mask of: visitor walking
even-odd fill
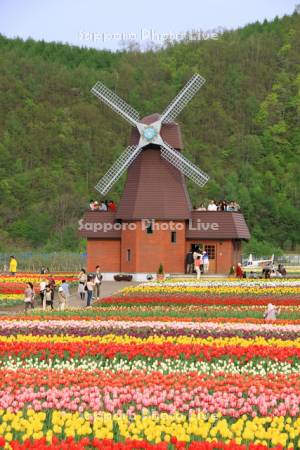
[[[40,294],[41,306],[43,306],[44,294],[46,289],[47,283],[45,279],[43,279],[40,283]]]
[[[87,281],[87,277],[85,269],[82,268],[80,272],[78,278],[79,280],[78,291],[79,296],[80,294],[80,298],[83,302],[85,298],[85,286]]]
[[[203,252],[200,252],[200,272],[202,276],[204,273],[204,269],[203,256]]]
[[[202,258],[202,254],[199,249],[199,246],[195,247],[193,254],[193,256],[194,270],[196,271],[195,267],[195,263],[198,257],[201,258]],[[200,263],[199,265],[199,271],[200,269]]]
[[[196,272],[197,276],[197,280],[201,279],[200,278],[201,270],[200,271],[201,260],[200,256],[197,256],[196,261],[195,259],[194,265]]]
[[[100,288],[102,281],[103,277],[100,270],[100,266],[98,264],[96,267],[95,277],[94,278],[94,282],[96,290],[96,299],[99,300],[100,298]]]
[[[10,256],[9,269],[10,275],[15,276],[17,271],[17,266],[18,264],[16,258],[14,256]]]
[[[192,274],[193,272],[193,267],[194,261],[192,249],[187,253],[186,258],[186,273],[188,274]]]
[[[67,280],[62,280],[62,283],[60,287],[61,287],[64,293],[65,299],[65,306],[67,306],[69,305],[70,297],[70,293],[69,284],[65,281]]]
[[[58,290],[58,309],[63,312],[66,306],[67,301],[66,299],[66,295],[64,290],[62,286],[60,286]]]
[[[270,303],[269,303],[266,310],[264,314],[264,319],[267,320],[275,320],[280,313],[280,309],[277,309],[276,306]]]
[[[56,284],[55,280],[52,275],[48,279],[48,283],[46,284],[50,287],[52,299],[52,303],[54,303],[55,288]]]
[[[47,284],[46,289],[44,294],[43,305],[43,310],[48,309],[49,306],[52,311],[54,309],[53,304],[53,299],[52,290],[49,284],[48,286]]]
[[[207,274],[209,270],[209,259],[208,254],[205,250],[203,253],[203,261],[204,273]]]
[[[24,306],[25,314],[27,314],[27,310],[30,308],[33,309],[34,307],[34,298],[35,294],[33,286],[34,285],[30,282],[29,281],[26,285],[26,287],[24,293]]]
[[[91,306],[92,297],[93,295],[94,283],[91,276],[88,276],[85,288],[87,295],[87,302],[86,306],[88,307]]]

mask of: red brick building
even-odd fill
[[[241,260],[241,241],[250,237],[242,214],[237,212],[226,212],[190,211],[191,219],[170,221],[156,220],[152,222],[152,233],[146,220],[135,220],[123,222],[117,221],[115,213],[90,211],[86,213],[81,226],[81,234],[87,237],[87,271],[94,271],[95,266],[99,264],[103,273],[112,274],[121,273],[139,274],[138,278],[143,279],[146,274],[156,272],[161,262],[166,273],[184,273],[186,256],[192,245],[201,244],[202,248],[208,252],[210,262],[209,267],[209,273],[227,274],[231,266]],[[111,224],[112,228],[105,231],[106,224]]]

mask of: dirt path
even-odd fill
[[[107,281],[103,281],[101,287],[100,294],[100,298],[104,298],[112,295],[116,293],[120,290],[126,287],[127,287],[139,284],[138,283],[130,282],[123,282]],[[78,308],[87,306],[86,305],[86,301],[83,302],[79,297],[79,296],[77,292],[77,287],[72,289],[71,293],[70,306]]]

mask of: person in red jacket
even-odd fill
[[[243,278],[244,273],[243,272],[241,265],[241,263],[238,263],[236,267],[236,277],[239,278]]]
[[[116,203],[115,205],[114,201],[110,200],[108,203],[108,211],[115,212],[116,210]]]

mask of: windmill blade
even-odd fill
[[[139,119],[139,113],[116,94],[108,88],[105,85],[98,81],[91,90],[92,93],[119,114],[133,126],[137,126]]]
[[[209,179],[209,176],[197,167],[196,165],[191,162],[180,153],[174,149],[164,142],[161,146],[161,155],[169,162],[186,176],[200,186],[204,186]]]
[[[114,163],[108,171],[100,180],[95,187],[103,196],[110,190],[113,185],[122,175],[141,151],[142,147],[138,145],[134,145],[126,148],[126,149],[119,157]]]
[[[206,81],[200,74],[195,74],[186,84],[182,90],[178,94],[169,105],[162,114],[161,119],[162,123],[169,123],[173,121],[187,104],[194,96],[205,82]]]

